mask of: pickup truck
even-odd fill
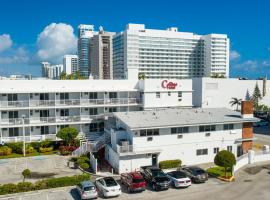
[[[171,182],[167,175],[163,172],[160,168],[152,166],[143,166],[145,167],[141,167],[141,172],[147,182],[152,185],[152,189],[156,191],[159,190],[167,190],[170,186]]]
[[[146,187],[146,182],[140,172],[131,172],[129,173],[122,173],[121,176],[121,184],[126,186],[129,193],[134,192],[144,191]]]

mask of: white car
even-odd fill
[[[104,197],[112,197],[121,195],[121,188],[119,184],[113,179],[115,178],[109,177],[103,177],[105,178],[100,178],[96,179],[95,183],[98,190]]]
[[[174,171],[167,173],[167,175],[170,179],[172,183],[172,185],[176,188],[185,188],[191,186],[191,182],[190,178],[188,178],[185,172],[181,171]]]

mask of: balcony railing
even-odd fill
[[[104,115],[102,114],[100,115],[89,115],[71,116],[66,116],[48,117],[38,117],[24,118],[24,124],[41,124],[60,123],[81,122],[88,122],[91,120],[96,119],[100,119],[104,117]],[[7,125],[23,125],[23,118],[11,118],[9,119],[1,119],[0,123],[2,126]]]
[[[24,141],[29,142],[36,141],[51,140],[55,140],[57,139],[55,134],[48,134],[44,135],[34,135],[28,136],[30,135],[23,137],[23,136],[7,137],[2,137],[2,141],[5,142],[19,142]]]
[[[121,154],[122,153],[128,153],[133,152],[133,145],[129,145],[123,146],[117,145],[117,153]]]
[[[60,105],[67,106],[83,106],[100,105],[129,104],[138,104],[141,102],[139,98],[115,98],[111,99],[79,99],[59,100],[39,100],[19,101],[0,101],[0,107],[3,108],[13,108],[32,107],[47,107],[62,106]]]

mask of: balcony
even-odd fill
[[[102,114],[98,115],[94,115],[68,116],[46,117],[37,117],[25,118],[24,120],[24,124],[29,126],[35,125],[54,124],[58,124],[65,123],[69,124],[70,123],[88,123],[92,120],[97,119],[101,119],[105,116]],[[0,125],[4,127],[7,126],[22,126],[23,124],[23,118],[11,118],[9,119],[1,119],[0,124]]]
[[[123,154],[133,152],[133,145],[127,145],[123,146],[117,145],[117,153],[119,154]]]
[[[0,101],[0,108],[4,109],[9,108],[19,108],[40,107],[50,107],[67,106],[71,107],[73,106],[78,107],[83,106],[108,105],[113,105],[134,104],[140,104],[141,100],[138,98],[113,98],[111,99],[79,99],[59,100],[40,100],[20,101]]]
[[[2,137],[2,141],[5,142],[20,142],[24,141],[29,142],[36,141],[53,140],[57,140],[57,138],[55,134],[48,134],[44,135],[33,135],[22,137],[24,136],[8,137]]]

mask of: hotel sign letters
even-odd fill
[[[177,83],[172,82],[165,80],[163,80],[161,84],[162,88],[167,89],[175,89],[177,85]]]

